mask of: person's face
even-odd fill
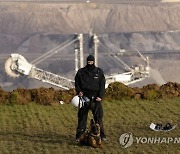
[[[94,64],[94,61],[87,61],[87,64],[92,65]]]

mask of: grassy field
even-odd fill
[[[125,149],[122,148],[119,142],[120,135],[127,132],[131,132],[134,137],[180,137],[180,131],[179,127],[170,132],[154,132],[149,129],[149,124],[152,122],[156,123],[159,122],[165,123],[169,122],[175,124],[180,124],[180,99],[171,99],[173,100],[145,101],[139,101],[131,100],[103,102],[104,110],[104,123],[107,136],[107,141],[103,143],[103,149],[94,149],[90,147],[78,145],[75,141],[75,132],[77,125],[77,110],[71,104],[67,104],[56,106],[45,106],[32,103],[28,105],[0,105],[0,154],[7,153],[48,153],[113,153],[180,153],[180,143],[172,144],[174,143],[150,144],[138,144],[135,142],[129,147]],[[90,111],[88,122],[92,116]]]

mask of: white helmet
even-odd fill
[[[79,107],[80,108],[85,105],[85,103],[91,102],[90,101],[90,99],[89,98],[84,96],[82,97],[81,97],[77,95],[76,96],[75,95],[71,101],[72,105],[76,106],[74,107]]]

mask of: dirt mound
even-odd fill
[[[154,99],[159,98],[159,91],[160,87],[158,85],[154,84],[150,84],[148,85],[143,87],[142,90],[142,98],[145,99],[151,100]]]
[[[171,82],[169,82],[166,84],[161,86],[160,88],[160,92],[161,96],[159,97],[164,98],[168,98],[179,97],[180,95],[180,84]]]
[[[117,100],[126,99],[144,99],[148,100],[163,99],[168,98],[168,99],[180,96],[180,84],[171,82],[168,82],[168,83],[161,86],[159,86],[155,84],[150,84],[145,86],[141,88],[136,87],[134,88],[129,87],[124,85],[120,83],[114,83],[110,84],[108,88],[106,90],[106,99],[119,99]]]
[[[8,103],[13,104],[26,104],[30,102],[31,102],[31,94],[29,90],[23,89],[15,89],[17,90],[12,90],[14,91],[10,92],[9,93]]]
[[[116,99],[118,100],[130,98],[134,95],[134,90],[131,88],[119,82],[115,82],[111,84],[110,84],[106,90],[106,98],[109,99]]]
[[[63,101],[65,103],[69,103],[74,95],[75,95],[75,90],[73,89],[67,91],[57,90],[56,90],[52,88],[42,88],[44,87],[37,89],[19,89],[21,88],[11,91],[13,92],[7,92],[0,89],[0,103],[7,104],[21,104],[21,105],[33,102],[44,105],[56,105],[60,103],[60,101]]]
[[[59,104],[61,100],[62,101],[66,103],[69,103],[72,98],[75,94],[75,90],[73,89],[66,91],[60,90],[56,90],[53,88],[40,88],[38,89],[34,89],[30,90],[31,96],[31,101],[33,101],[43,105]]]
[[[180,84],[176,83],[168,82],[168,83],[161,86],[159,86],[155,84],[150,84],[141,88],[136,88],[138,87],[132,88],[127,86],[123,84],[118,82],[115,82],[110,84],[106,90],[105,96],[104,100],[108,100],[115,99],[113,100],[132,99],[141,100],[143,99],[148,100],[165,99],[169,99],[177,97],[180,97]],[[0,103],[7,104],[25,104],[33,102],[44,105],[57,105],[62,102],[65,103],[70,103],[72,98],[76,95],[75,90],[76,89],[66,90],[67,91],[60,90],[56,90],[53,88],[46,88],[42,87],[38,89],[18,89],[14,90],[11,92],[7,92],[0,89]]]
[[[4,104],[8,103],[9,93],[3,90],[2,89],[0,86],[0,103]]]

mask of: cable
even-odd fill
[[[51,50],[46,53],[33,61],[31,63],[35,64],[35,65],[43,61],[54,54],[59,52],[61,50],[73,43],[73,42],[77,40],[76,38],[75,40],[73,40],[69,42],[68,43],[69,40],[63,43],[63,47],[62,44]]]
[[[31,64],[35,63],[40,60],[40,59],[53,52],[54,52],[59,48],[68,42],[70,41],[68,39],[67,41],[61,44],[47,52],[42,55],[36,59],[32,61],[31,60]]]
[[[110,56],[112,56],[117,59],[116,59],[118,62],[121,62],[121,64],[123,64],[125,67],[126,68],[128,69],[131,70],[131,68],[124,62],[119,57],[117,57],[117,55],[116,55],[117,54],[112,52],[113,54],[110,53],[110,51],[108,50],[109,53],[110,53]],[[104,50],[106,48],[105,45],[100,42],[99,43],[102,47],[104,47]],[[108,48],[109,49],[109,48]]]

